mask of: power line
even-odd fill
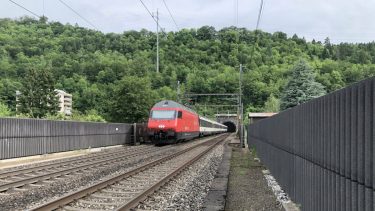
[[[259,25],[262,13],[263,7],[263,0],[261,0],[260,8],[259,9],[257,22],[256,26],[256,30],[258,30]]]
[[[146,9],[149,14],[155,22],[156,23],[160,26],[161,30],[164,34],[166,34],[163,28],[163,26],[162,28],[159,22],[158,24],[158,20],[156,20],[154,16],[147,7],[142,0],[140,0],[140,1],[145,9]]]
[[[23,9],[27,11],[35,16],[39,18],[41,18],[41,16],[40,16],[26,8],[21,5],[17,3],[12,0],[9,0],[9,1]]]
[[[163,0],[163,2],[165,6],[168,11],[169,14],[175,25],[178,31],[179,29],[179,28],[172,14],[165,1],[166,0]]]
[[[156,23],[157,21],[154,16],[147,7],[142,0],[140,0],[140,1],[149,14],[153,19]]]
[[[93,24],[81,15],[66,3],[62,0],[58,0],[68,8],[82,19],[91,26],[95,28],[97,30],[99,29]]]

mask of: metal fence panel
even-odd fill
[[[296,203],[301,204],[302,210],[375,210],[375,204],[375,123],[375,78],[371,78],[343,89],[282,112],[274,116],[249,125],[248,130],[248,146],[256,148],[257,153],[261,160],[270,170],[280,184]]]
[[[75,122],[73,121],[60,121],[29,119],[4,118],[0,118],[0,159],[6,159],[34,155],[80,149],[124,144],[131,142],[132,124],[110,123]]]

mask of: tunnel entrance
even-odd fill
[[[232,122],[229,121],[227,122],[222,123],[227,126],[227,132],[236,132],[236,125]]]

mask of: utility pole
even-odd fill
[[[242,93],[242,77],[243,67],[241,63],[240,66],[239,83],[239,116],[240,129],[239,133],[240,139],[240,143],[241,147],[244,147],[244,131],[243,121],[244,123],[243,110]]]
[[[157,31],[157,56],[156,61],[157,59],[156,64],[156,72],[159,73],[159,21],[158,12],[158,8],[156,14]]]
[[[180,100],[180,81],[177,81],[177,102],[180,103],[181,103]]]

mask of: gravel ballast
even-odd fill
[[[131,170],[142,164],[155,160],[161,157],[189,147],[207,139],[206,137],[205,139],[171,146],[158,147],[160,151],[139,156],[130,160],[119,163],[113,163],[112,165],[104,166],[100,168],[92,168],[79,174],[70,175],[62,178],[52,180],[47,183],[43,182],[38,186],[30,185],[23,191],[18,190],[4,194],[0,194],[0,208],[6,210],[23,210],[32,208],[70,192],[73,192],[79,189],[93,184],[100,180],[103,180],[123,173]],[[21,168],[26,168],[26,166],[22,166]],[[214,138],[212,136],[208,139]]]
[[[203,202],[210,188],[212,180],[213,180],[221,161],[223,153],[223,146],[220,145],[214,149],[207,155],[200,159],[168,183],[158,191],[152,195],[140,205],[137,208],[137,210],[202,210]]]
[[[164,150],[148,154],[122,162],[100,168],[91,169],[80,174],[76,174],[58,179],[56,179],[47,184],[43,182],[42,186],[28,187],[27,191],[16,191],[10,194],[4,194],[0,195],[0,206],[5,210],[19,210],[33,207],[37,205],[58,197],[66,193],[74,191],[84,186],[92,184],[99,180],[116,175],[134,168],[142,163],[157,159],[166,154],[174,152],[179,146],[172,149],[166,146]]]

